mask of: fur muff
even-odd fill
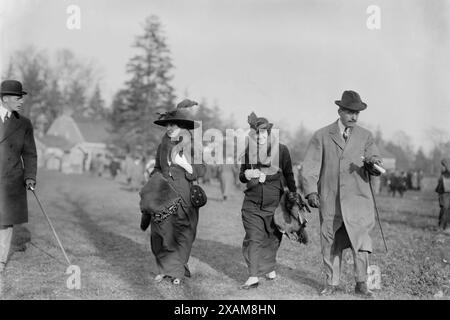
[[[154,172],[149,179],[149,180],[140,192],[141,201],[140,199],[140,209],[142,214],[143,214],[141,222],[141,229],[145,231],[147,229],[151,219],[160,219],[170,211],[173,211],[173,207],[178,205],[181,200],[181,198],[175,190],[163,176],[160,172]]]
[[[302,243],[306,245],[309,242],[306,230],[307,219],[305,213],[310,210],[305,203],[300,199],[300,195],[296,194],[296,199],[289,199],[288,195],[289,191],[285,191],[282,196],[279,204],[274,213],[274,222],[278,229],[291,240],[297,242]]]

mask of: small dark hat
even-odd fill
[[[187,113],[183,109],[189,108],[194,106],[199,104],[198,103],[189,99],[185,99],[177,105],[177,109],[163,113],[159,113],[159,119],[153,122],[156,124],[162,126],[167,126],[168,123],[176,123],[179,127],[184,128],[191,130],[199,127],[199,123],[196,122],[188,117]]]
[[[5,80],[1,83],[0,90],[0,94],[5,95],[23,96],[27,94],[27,92],[23,91],[22,86],[22,85],[19,81],[13,80]]]
[[[354,111],[361,111],[367,108],[367,104],[361,101],[361,99],[358,93],[354,91],[349,90],[343,92],[341,100],[336,100],[335,103],[340,107]]]
[[[256,131],[264,129],[269,130],[273,127],[273,123],[269,123],[269,122],[266,118],[262,117],[257,117],[255,113],[253,111],[248,117],[248,122],[250,126],[250,128],[255,130]]]

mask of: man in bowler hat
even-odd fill
[[[321,295],[331,295],[336,293],[340,280],[342,254],[344,249],[351,248],[354,262],[354,274],[356,282],[355,293],[367,297],[372,297],[373,293],[367,288],[368,255],[372,252],[372,243],[369,233],[375,223],[375,214],[373,200],[369,182],[369,175],[381,174],[374,168],[374,164],[381,165],[378,149],[370,132],[356,124],[360,112],[368,107],[361,99],[358,93],[350,90],[344,92],[341,100],[335,101],[338,106],[339,119],[331,124],[315,132],[308,146],[303,166],[302,180],[305,193],[310,206],[319,208],[321,247],[326,277],[326,285]]]
[[[13,225],[20,224],[28,222],[27,194],[26,190],[35,186],[36,182],[37,162],[37,156],[32,124],[30,120],[20,114],[23,102],[23,96],[27,94],[22,88],[22,84],[18,81],[14,80],[4,80],[0,86],[0,272],[4,271],[11,243],[13,229]]]

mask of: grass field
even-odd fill
[[[243,195],[237,189],[227,202],[221,202],[218,184],[206,186],[209,203],[201,209],[198,233],[189,263],[193,277],[174,287],[170,282],[153,283],[152,279],[156,274],[156,266],[150,250],[149,233],[140,231],[139,195],[135,192],[130,192],[122,182],[82,175],[69,175],[43,170],[39,172],[37,194],[54,225],[72,263],[81,268],[81,290],[67,289],[67,264],[33,195],[29,194],[30,221],[26,226],[29,236],[22,227],[15,230],[16,243],[31,240],[27,242],[25,251],[18,251],[21,245],[15,246],[0,282],[2,299],[323,299],[317,294],[323,284],[322,262],[319,245],[318,213],[314,210],[310,216],[308,228],[311,242],[306,246],[283,239],[278,255],[278,278],[274,281],[262,281],[258,289],[247,291],[238,290],[238,286],[246,280],[247,272],[241,251],[241,245],[244,235],[240,214]],[[374,253],[370,257],[371,263],[380,267],[382,274],[382,290],[376,292],[376,299],[450,299],[450,236],[436,230],[438,210],[436,194],[429,188],[421,193],[410,191],[401,199],[380,195],[377,200],[389,251],[385,252],[378,226],[373,230]],[[332,299],[359,299],[352,294],[354,287],[352,257],[346,250],[344,263],[342,291]]]

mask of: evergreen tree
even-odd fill
[[[97,84],[95,88],[94,92],[87,105],[87,107],[84,112],[83,115],[90,118],[98,120],[104,119],[105,117],[106,112],[105,107],[105,103],[102,97],[100,88],[98,84]]]
[[[112,106],[111,124],[113,125],[113,131],[117,133],[115,140],[118,145],[143,146],[146,152],[155,152],[161,137],[161,131],[152,122],[157,119],[156,113],[174,108],[174,90],[170,83],[172,79],[171,73],[173,66],[169,49],[162,31],[162,27],[158,17],[152,15],[145,20],[143,34],[136,37],[133,47],[137,52],[129,61],[127,65],[127,72],[131,78],[125,84],[124,88],[116,94]]]

